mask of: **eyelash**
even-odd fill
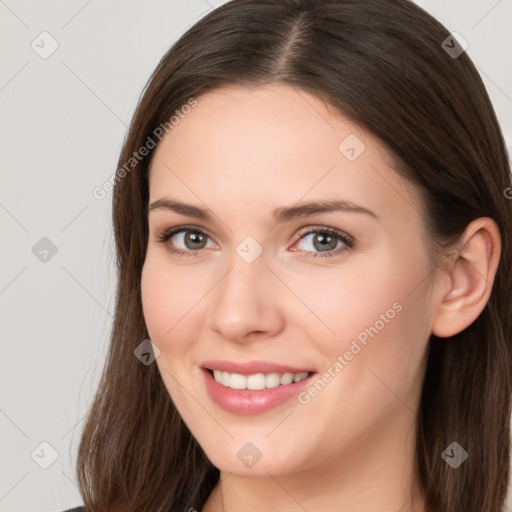
[[[298,251],[306,253],[306,257],[313,258],[321,258],[335,256],[345,251],[353,249],[355,245],[355,239],[349,235],[333,228],[321,227],[316,227],[302,234],[299,238],[299,241],[311,234],[321,233],[337,237],[346,246],[328,252]],[[188,232],[201,233],[209,238],[208,234],[201,228],[194,226],[181,226],[172,228],[166,230],[157,236],[157,241],[165,244],[174,235],[183,232]],[[180,256],[195,256],[205,249],[197,250],[189,250],[185,251],[168,246],[169,251]]]

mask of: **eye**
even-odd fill
[[[181,255],[193,256],[199,254],[201,250],[206,248],[206,242],[209,237],[205,231],[195,226],[181,226],[166,230],[158,236],[156,241],[167,244],[168,250],[173,253]],[[185,248],[175,248],[176,243],[177,244]],[[174,239],[173,244],[169,243],[173,239]]]
[[[318,227],[310,230],[302,234],[295,245],[305,241],[303,249],[291,249],[294,251],[306,252],[306,257],[325,257],[334,256],[351,249],[355,246],[355,239],[346,233],[332,228],[322,227]],[[172,228],[166,230],[157,236],[157,241],[166,244],[169,251],[180,256],[195,256],[200,254],[202,250],[208,248],[207,242],[210,237],[204,230],[196,226],[180,226]],[[176,245],[181,245],[182,247],[176,248]]]
[[[355,245],[355,239],[348,234],[332,228],[319,227],[308,231],[300,236],[298,244],[304,240],[307,241],[303,244],[304,248],[300,251],[305,251],[308,257],[328,257],[337,255],[344,251],[352,249]]]

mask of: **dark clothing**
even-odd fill
[[[83,506],[81,506],[71,509],[69,509],[62,512],[84,512],[84,510],[85,510]]]

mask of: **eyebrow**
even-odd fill
[[[380,217],[376,214],[368,209],[348,201],[337,199],[332,200],[327,200],[304,202],[291,206],[276,208],[273,212],[273,223],[277,224],[317,214],[333,212],[352,212],[366,214],[378,220]],[[152,211],[162,209],[172,211],[179,214],[200,219],[200,220],[213,222],[212,210],[166,198],[162,198],[150,204],[148,208],[148,213]]]

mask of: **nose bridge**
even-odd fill
[[[251,245],[246,246],[242,242],[229,261],[229,269],[215,288],[213,303],[209,319],[209,327],[226,339],[241,340],[250,332],[273,332],[280,327],[282,318],[278,302],[275,293],[271,293],[270,287],[274,277],[267,267],[267,262],[262,252],[254,259],[246,256],[251,254]]]

